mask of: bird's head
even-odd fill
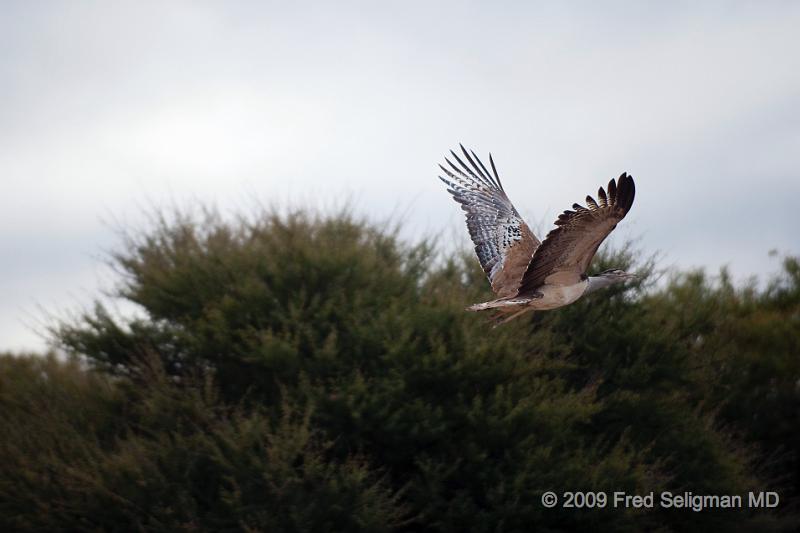
[[[635,279],[639,277],[635,274],[628,273],[623,270],[619,269],[609,269],[599,274],[598,278],[599,277],[603,278],[613,283],[623,282],[629,279]]]

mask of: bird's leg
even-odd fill
[[[526,312],[531,311],[531,309],[527,307],[524,307],[520,310],[512,313],[504,318],[501,316],[496,317],[495,324],[494,322],[493,328],[495,328],[502,324],[506,323],[520,315]]]

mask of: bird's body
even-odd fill
[[[477,311],[501,307],[524,307],[533,310],[550,310],[570,304],[579,299],[587,290],[589,283],[588,279],[570,285],[546,284],[539,286],[532,297],[515,297],[503,299],[498,299],[470,306],[468,310]]]
[[[536,292],[541,294],[541,297],[532,299],[528,306],[534,309],[547,310],[558,308],[572,303],[579,299],[585,292],[589,284],[588,278],[571,285],[545,284],[537,288]]]
[[[598,190],[598,201],[586,196],[587,207],[576,204],[560,215],[553,230],[541,242],[529,229],[506,195],[490,154],[491,174],[474,152],[469,153],[461,146],[467,164],[451,151],[457,165],[446,158],[450,168],[439,165],[448,178],[440,177],[467,215],[467,225],[479,260],[498,299],[469,306],[469,311],[496,310],[499,324],[529,311],[554,309],[573,303],[584,295],[600,288],[635,277],[619,269],[608,270],[597,276],[587,277],[586,271],[599,246],[631,208],[635,193],[634,180],[624,172],[618,179],[609,181],[607,194],[603,187]]]

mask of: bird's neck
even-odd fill
[[[589,276],[588,279],[588,285],[584,295],[588,294],[597,290],[608,286],[614,283],[614,281],[608,278],[599,276]]]

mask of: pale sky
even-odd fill
[[[0,350],[42,349],[46,344],[36,333],[48,319],[84,308],[116,279],[103,264],[103,253],[119,248],[118,226],[140,227],[147,206],[215,204],[227,215],[250,209],[258,202],[327,207],[351,199],[359,212],[376,219],[399,213],[407,222],[402,235],[410,240],[440,232],[443,246],[466,244],[462,213],[436,178],[438,162],[461,141],[484,157],[491,150],[510,198],[533,227],[548,230],[558,213],[626,170],[637,179],[637,199],[630,214],[614,233],[615,242],[637,237],[643,252],[662,252],[662,266],[718,268],[727,264],[738,279],[775,272],[779,262],[767,252],[800,253],[800,211],[795,206],[800,193],[800,2],[315,2],[45,2],[3,2],[0,11]]]

